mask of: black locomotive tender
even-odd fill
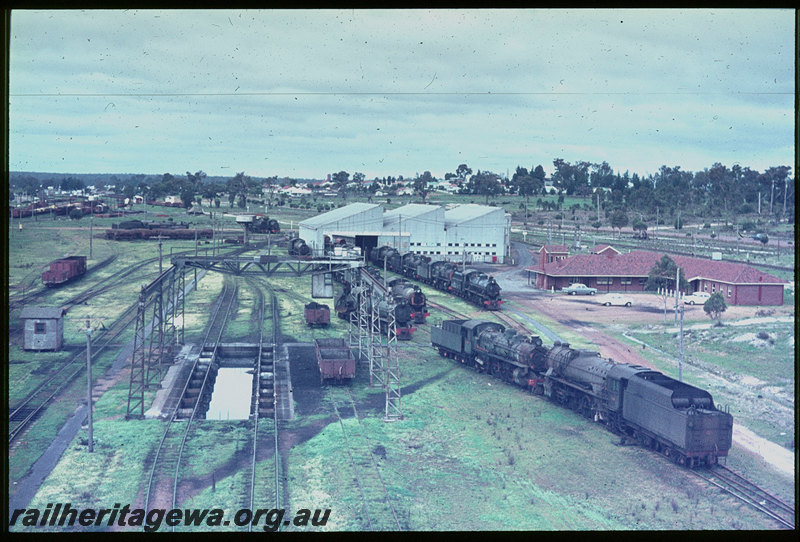
[[[412,279],[431,285],[440,290],[457,295],[478,306],[490,310],[499,310],[502,303],[501,294],[501,289],[493,277],[489,276],[482,272],[470,268],[462,269],[460,265],[442,261],[432,262],[428,257],[413,253],[400,254],[396,249],[388,246],[383,246],[370,250],[368,261],[382,270],[385,264],[388,269]]]
[[[722,457],[726,457],[731,446],[733,419],[729,412],[718,410],[708,392],[642,366],[615,363],[611,360],[601,358],[597,352],[572,349],[568,343],[555,342],[552,348],[545,348],[538,336],[526,337],[497,323],[483,320],[447,320],[431,328],[431,342],[440,355],[540,394],[587,417],[603,423],[613,432],[653,449],[690,468],[700,464],[713,465]]]

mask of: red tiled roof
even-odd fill
[[[591,253],[596,254],[598,254],[610,248],[619,254],[621,252],[612,246],[608,244],[597,244],[592,248]]]
[[[648,251],[633,251],[610,258],[602,254],[579,254],[557,261],[544,264],[544,271],[540,266],[527,268],[551,276],[602,276],[647,277],[651,269],[661,258],[664,254]],[[783,283],[786,282],[768,273],[763,272],[745,264],[704,259],[677,255],[671,257],[686,275],[686,279],[690,281],[702,278],[721,282],[741,284],[748,283]]]
[[[541,250],[543,249],[550,253],[567,253],[569,252],[568,248],[564,245],[543,245]]]

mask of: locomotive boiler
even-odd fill
[[[481,372],[487,372],[505,381],[527,387],[531,379],[539,381],[537,373],[544,368],[547,350],[538,336],[525,336],[503,326],[499,323],[472,319],[474,320],[446,320],[439,326],[431,327],[431,341],[442,356],[454,359]]]
[[[290,255],[302,257],[307,257],[311,254],[311,250],[304,240],[300,238],[295,238],[289,241],[288,250],[288,254]]]
[[[387,283],[392,294],[395,299],[404,300],[411,307],[413,311],[411,315],[414,323],[425,324],[425,319],[429,314],[426,310],[426,296],[417,285],[408,282],[401,278],[396,278]]]

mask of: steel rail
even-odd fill
[[[161,459],[161,453],[170,429],[176,418],[177,411],[178,405],[170,414],[167,422],[167,426],[156,450],[151,469],[145,499],[145,510],[149,510],[149,506],[155,475],[156,468],[159,464],[159,459]],[[220,296],[220,301],[216,307],[204,338],[204,342],[208,337],[208,335],[212,327],[213,319],[215,319],[223,305],[223,301],[228,291],[229,286],[225,285]],[[181,398],[184,396],[191,380],[191,376],[199,361],[199,357],[193,365],[186,383],[181,393]],[[196,408],[200,396],[198,396],[198,401],[195,406]]]

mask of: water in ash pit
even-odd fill
[[[253,379],[252,368],[244,367],[221,367],[218,371],[210,404],[206,417],[207,420],[241,420],[248,419],[250,412]]]

